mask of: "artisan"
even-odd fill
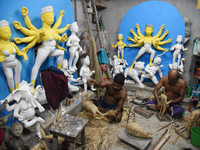
[[[168,75],[161,78],[159,82],[156,86],[154,90],[154,95],[156,100],[150,101],[146,103],[146,104],[148,108],[153,110],[160,111],[160,103],[158,95],[158,91],[163,85],[165,89],[165,94],[167,97],[167,101],[168,101],[172,100],[168,106],[167,111],[171,113],[173,117],[181,117],[182,114],[184,110],[180,103],[183,99],[185,94],[186,84],[186,82],[182,79],[180,77],[179,72],[175,69],[171,69],[168,73]]]
[[[125,78],[123,74],[116,74],[113,81],[107,81],[103,82],[97,81],[93,79],[88,79],[87,82],[88,85],[95,85],[95,87],[99,87],[103,88],[106,87],[106,91],[104,96],[103,99],[101,99],[95,102],[95,101],[96,100],[92,101],[98,108],[102,113],[104,113],[110,110],[115,110],[116,112],[115,116],[105,116],[109,119],[116,122],[120,122],[122,117],[123,105],[124,101],[125,101],[127,96],[127,92],[123,85],[124,85]]]

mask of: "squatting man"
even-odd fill
[[[123,105],[124,101],[125,101],[127,96],[127,92],[124,86],[123,87],[125,79],[125,78],[123,74],[116,74],[113,81],[109,81],[103,82],[97,81],[93,79],[88,79],[87,82],[88,85],[93,85],[96,87],[106,88],[106,91],[104,96],[103,99],[97,100],[99,101],[93,100],[91,100],[98,108],[102,113],[108,112],[110,110],[115,110],[116,112],[115,116],[105,116],[109,119],[116,122],[120,122],[122,117]]]

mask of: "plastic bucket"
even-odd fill
[[[191,130],[191,142],[194,146],[199,147],[200,147],[200,127],[193,127]]]

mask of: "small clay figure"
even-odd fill
[[[112,44],[113,49],[114,48],[118,47],[118,60],[120,56],[120,52],[121,53],[121,57],[122,61],[124,60],[123,56],[124,58],[124,47],[128,46],[122,41],[123,39],[123,34],[118,34],[118,39],[119,41],[115,44],[117,45]]]
[[[4,142],[8,150],[17,150],[19,148],[23,148],[25,143],[24,142],[21,138],[20,135],[22,134],[23,130],[23,125],[21,123],[17,122],[15,123],[12,125],[11,124],[11,129],[9,130],[9,128],[8,127],[4,127]],[[12,137],[10,140],[10,131],[11,130],[12,135],[11,135]]]
[[[77,69],[76,64],[79,58],[79,49],[82,53],[83,51],[83,50],[79,44],[80,40],[77,36],[76,33],[77,35],[78,30],[78,26],[77,22],[73,22],[75,23],[72,23],[70,28],[71,32],[71,35],[70,35],[68,40],[66,44],[66,46],[70,47],[69,50],[70,57],[69,60],[69,70],[74,73]],[[73,66],[72,64],[73,58],[74,59]]]
[[[156,75],[156,72],[158,72],[161,79],[162,77],[162,72],[160,68],[164,66],[163,65],[159,66],[160,62],[161,64],[161,59],[160,57],[156,57],[154,60],[153,65],[151,66],[148,64],[145,68],[145,74],[144,72],[141,76],[141,82],[143,82],[144,78],[150,78],[154,84],[157,84],[158,82]]]
[[[9,112],[13,110],[14,108],[14,116],[16,119],[17,117],[19,121],[23,123],[24,127],[27,128],[35,124],[36,132],[36,133],[40,139],[42,136],[40,132],[40,124],[46,122],[40,117],[36,117],[35,114],[35,109],[37,107],[41,113],[42,112],[45,110],[43,106],[41,106],[41,104],[35,100],[31,92],[33,87],[33,85],[32,83],[28,84],[26,81],[22,81],[20,84],[18,89],[14,91],[13,92],[13,99],[17,101],[15,104],[11,105],[11,106],[7,104],[6,106],[6,110]]]
[[[139,87],[142,88],[144,88],[144,84],[140,81],[139,77],[143,72],[144,66],[144,62],[139,61],[135,63],[135,67],[130,69],[128,68],[126,68],[124,73],[125,79],[128,75],[129,76],[137,82]]]
[[[94,69],[93,71],[90,71],[89,67],[88,67],[90,63],[89,57],[87,55],[84,59],[84,63],[80,70],[80,75],[82,78],[82,80],[84,84],[84,91],[87,91],[87,83],[86,83],[89,78],[90,80],[90,76],[95,73]],[[91,90],[94,91],[96,90],[92,84],[91,86]]]
[[[74,79],[73,74],[68,68],[68,63],[67,59],[64,59],[63,62],[61,71],[62,70],[63,71],[65,76],[68,77],[68,84],[69,92],[75,92],[79,90],[79,87],[72,85],[71,82],[78,82],[82,79],[80,77],[76,79]]]

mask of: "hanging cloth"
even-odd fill
[[[59,107],[59,102],[60,102],[65,99],[68,94],[69,90],[68,89],[68,79],[61,70],[58,69],[52,66],[50,66],[47,70],[43,70],[41,74],[42,80],[44,87],[47,100],[52,108],[55,109]]]
[[[109,64],[109,62],[106,52],[104,48],[101,48],[97,53],[99,63],[102,64]]]

